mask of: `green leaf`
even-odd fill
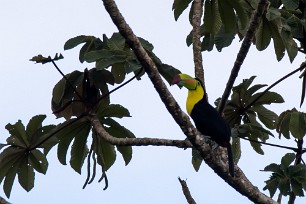
[[[282,157],[281,162],[280,168],[285,172],[289,166],[295,159],[295,154],[293,153],[287,153],[286,155]]]
[[[257,114],[259,119],[267,128],[271,129],[275,129],[275,123],[277,118],[278,118],[277,114],[261,105],[259,106],[255,106],[250,109],[251,110],[255,111]]]
[[[256,41],[256,48],[260,51],[265,50],[268,46],[270,43],[272,35],[271,32],[269,24],[266,18],[262,18],[262,20],[259,25],[255,35]]]
[[[127,117],[131,117],[131,116],[128,110],[124,107],[118,104],[111,104],[105,108],[101,110],[98,110],[97,115],[99,118],[104,117],[115,117],[120,118]]]
[[[100,50],[96,50],[86,53],[84,56],[85,61],[88,62],[88,63],[97,61],[97,63],[104,64],[109,65],[102,68],[105,68],[113,64],[123,62],[125,61],[127,57],[127,53],[126,51],[118,50],[112,50],[102,49]]]
[[[282,179],[279,181],[279,185],[278,187],[280,191],[284,196],[288,196],[290,193],[290,183],[288,179]]]
[[[73,48],[79,45],[80,44],[85,43],[91,36],[80,35],[80,36],[75,37],[70,39],[67,41],[66,42],[64,45],[64,50],[72,49]]]
[[[304,137],[305,133],[305,125],[304,114],[299,112],[292,112],[291,114],[289,126],[290,131],[293,137],[297,138],[298,139],[302,139]]]
[[[280,134],[280,135],[283,134],[283,135],[286,139],[290,139],[290,137],[289,128],[291,115],[289,111],[286,111],[282,113],[281,114],[279,117],[278,127],[277,130]]]
[[[174,12],[174,17],[176,21],[177,21],[179,17],[188,6],[191,2],[191,0],[174,0],[173,7],[172,5],[172,9]]]
[[[196,171],[198,172],[200,168],[201,164],[203,160],[203,159],[200,155],[198,151],[196,149],[192,148],[192,164],[195,170]]]
[[[218,7],[218,1],[216,0],[208,0],[210,1],[205,1],[204,12],[203,24],[204,26],[204,31],[211,34],[211,35],[215,36],[220,29],[222,24],[222,22]]]
[[[11,166],[7,174],[6,175],[3,186],[4,192],[9,199],[10,195],[15,178],[19,167],[22,160],[22,157],[19,157]]]
[[[148,41],[140,37],[138,37],[139,40],[142,45],[147,52],[152,53],[152,51],[154,48],[154,46]]]
[[[279,32],[281,29],[281,20],[277,21],[270,22],[270,25],[271,33],[273,40],[275,53],[278,61],[279,61],[284,57],[285,53],[285,46],[283,42],[282,38]]]
[[[124,39],[120,33],[114,33],[111,38],[106,41],[107,45],[108,46],[110,50],[123,50],[125,46],[125,37]]]
[[[241,27],[242,30],[246,28],[248,21],[248,17],[246,13],[246,9],[245,9],[241,0],[230,0],[229,3],[231,3],[231,4],[235,10],[236,15],[237,14]]]
[[[280,165],[273,163],[271,164],[269,164],[269,165],[265,167],[263,171],[270,171],[275,173],[279,173],[280,171]]]
[[[48,166],[48,162],[46,157],[43,153],[36,149],[34,151],[33,149],[29,155],[29,164],[38,172],[43,174],[47,174],[46,173]]]
[[[283,103],[284,101],[284,100],[281,95],[275,92],[270,92],[268,91],[259,99],[252,105],[255,106],[268,104],[275,103]],[[255,94],[250,98],[249,103],[254,102],[252,101],[258,97],[258,96],[262,94],[262,92],[260,92]]]
[[[221,52],[224,47],[228,47],[232,42],[234,39],[237,32],[235,28],[232,32],[226,32],[225,27],[226,26],[222,26],[221,28],[214,38],[214,40],[216,47],[219,52]]]
[[[114,146],[105,141],[104,139],[97,136],[93,136],[95,139],[94,151],[96,152],[98,160],[98,162],[100,165],[104,164],[104,170],[107,171],[114,163],[116,159],[116,152]],[[93,130],[93,134],[95,134],[94,132]]]
[[[85,133],[87,133],[88,123],[90,123],[86,120],[71,119],[59,125],[58,125],[56,129],[61,129],[61,130],[53,136],[58,137],[59,141],[57,152],[58,158],[60,162],[64,165],[66,165],[66,157],[69,146],[74,138],[77,137],[86,137]]]
[[[80,174],[81,174],[81,169],[83,165],[86,154],[87,156],[88,151],[87,144],[86,146],[88,136],[91,128],[89,121],[83,124],[82,123],[82,128],[75,137],[73,144],[71,148],[71,155],[70,164],[73,169]]]
[[[275,179],[271,179],[264,182],[266,182],[266,186],[262,189],[265,190],[267,190],[268,188],[270,195],[271,199],[274,195],[278,187],[278,183],[279,183],[277,179],[273,178]]]
[[[294,10],[298,8],[299,4],[299,0],[282,0],[282,4],[283,3],[285,8],[289,10]]]
[[[142,67],[138,60],[134,59],[133,60],[129,60],[125,62],[124,66],[126,74],[133,72],[140,69]]]
[[[18,180],[21,186],[28,192],[34,187],[34,179],[35,175],[33,167],[30,164],[29,166],[28,157],[24,157],[20,165],[20,167],[18,170]]]
[[[128,165],[132,158],[133,151],[131,146],[116,146],[118,151],[120,152],[125,162],[125,165]]]
[[[32,138],[32,137],[37,131],[38,129],[42,127],[42,122],[45,120],[46,116],[47,115],[37,115],[32,117],[27,125],[26,130],[26,134],[28,135],[30,142]]]
[[[236,17],[234,9],[231,5],[230,0],[218,0],[218,6],[221,18],[225,28],[225,32],[229,32],[227,33],[233,32],[233,31],[236,27]]]
[[[283,29],[282,28],[281,35],[282,39],[288,54],[290,61],[290,62],[294,62],[293,61],[296,56],[298,51],[298,47],[296,43],[293,39],[289,31],[287,31]]]
[[[294,179],[292,179],[291,182],[292,192],[293,190],[294,195],[302,197],[304,196],[303,188],[302,184]]]
[[[15,165],[16,162],[20,160],[20,158],[24,156],[24,149],[19,148],[10,146],[2,151],[0,155],[0,184],[3,179],[9,173],[11,168]]]
[[[13,125],[9,123],[5,127],[9,132],[11,135],[10,140],[7,142],[13,145],[16,145],[25,148],[29,146],[29,141],[26,133],[25,128],[21,121],[22,120],[18,120],[18,122],[17,122]]]
[[[211,51],[213,49],[214,45],[214,40],[215,40],[214,36],[213,36],[210,34],[205,34],[201,44],[201,51]],[[188,45],[188,42],[187,43]]]
[[[274,7],[269,7],[267,10],[267,12],[265,16],[269,22],[276,20],[280,20],[281,16],[281,14],[279,10],[280,9],[272,8]]]
[[[115,80],[115,83],[118,84],[122,83],[124,81],[126,74],[125,67],[125,63],[115,63],[117,64],[113,64],[111,69],[111,73],[112,73]]]
[[[240,161],[241,155],[241,145],[240,138],[238,136],[239,134],[237,129],[234,129],[234,131],[232,131],[232,147],[233,157],[235,162],[238,163],[239,159]]]

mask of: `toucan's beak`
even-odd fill
[[[175,75],[172,81],[171,85],[173,85],[177,84],[182,81],[182,80],[179,74],[178,74],[176,75]]]

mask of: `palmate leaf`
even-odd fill
[[[26,191],[30,191],[34,186],[34,179],[35,175],[34,168],[38,172],[45,174],[47,169],[48,165],[45,155],[36,149],[29,152],[30,151],[20,148],[18,148],[11,146],[1,152],[0,157],[0,183],[4,178],[3,188],[5,193],[7,197],[10,197],[11,190],[16,176],[18,173],[18,180],[20,184]]]
[[[280,165],[273,163],[265,167],[263,171],[268,171],[273,172],[272,175],[269,180],[265,181],[266,183],[266,187],[265,185],[264,190],[269,190],[271,198],[275,193],[278,188],[280,192],[280,193],[285,196],[289,195],[292,191],[298,196],[302,196],[304,195],[303,190],[303,184],[306,180],[306,169],[305,165],[301,164],[295,165],[290,165],[295,159],[295,154],[291,153],[288,153],[282,157],[281,163]]]

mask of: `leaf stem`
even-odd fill
[[[73,90],[79,98],[80,100],[84,100],[83,99],[76,89],[75,88],[71,83],[64,73],[60,70],[60,69],[56,64],[53,59],[51,61],[54,66],[57,70],[62,76]]]
[[[297,72],[302,70],[306,67],[306,63],[302,63],[300,66],[300,67],[286,75],[280,79],[275,82],[267,88],[256,98],[242,110],[245,111],[248,109],[257,101],[265,94],[271,89],[278,84],[284,80]]]

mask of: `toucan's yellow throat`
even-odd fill
[[[183,86],[188,89],[188,95],[186,103],[186,108],[189,115],[191,115],[191,112],[193,108],[204,96],[204,90],[202,85],[200,81],[186,74],[179,74],[175,76],[172,82],[172,84],[176,84],[180,86]]]

